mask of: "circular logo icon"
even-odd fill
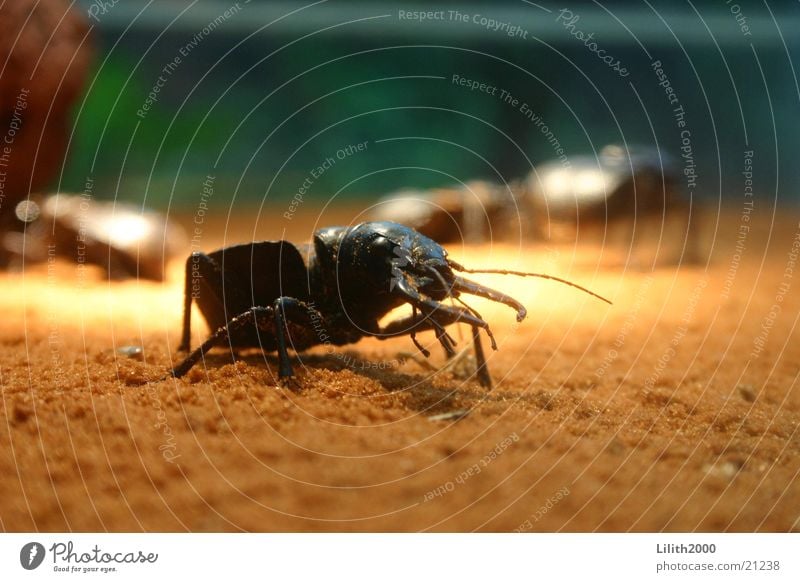
[[[30,542],[23,546],[20,552],[20,562],[23,568],[27,570],[33,570],[40,566],[45,557],[45,549],[43,545],[37,542]]]

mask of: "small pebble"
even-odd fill
[[[731,479],[737,475],[737,474],[742,468],[744,464],[740,461],[724,461],[713,464],[708,464],[703,467],[706,473],[713,476]]]
[[[432,422],[450,420],[459,420],[467,416],[471,411],[467,409],[461,409],[435,415],[428,417],[428,420]]]
[[[748,402],[755,402],[756,396],[752,386],[748,384],[738,384],[737,388],[741,397]]]
[[[139,360],[143,360],[143,349],[141,346],[129,345],[120,347],[116,350],[118,354],[125,356],[129,358]]]

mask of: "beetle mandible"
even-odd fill
[[[552,279],[580,289],[610,304],[607,300],[573,283],[547,275],[504,270],[471,270],[448,258],[445,248],[411,228],[392,222],[368,222],[349,227],[329,227],[315,231],[312,243],[299,248],[286,241],[264,241],[230,246],[207,254],[195,252],[187,260],[183,328],[180,350],[190,351],[191,306],[194,301],[214,333],[171,371],[175,378],[183,376],[213,347],[227,344],[234,348],[260,348],[264,351],[278,351],[279,379],[294,375],[287,349],[299,352],[326,342],[340,346],[371,336],[381,339],[407,335],[427,358],[431,354],[415,339],[418,332],[432,330],[449,357],[455,355],[455,342],[444,327],[456,323],[471,325],[479,383],[490,389],[492,384],[479,334],[483,329],[496,351],[497,345],[488,323],[459,297],[463,294],[479,296],[514,308],[518,322],[526,317],[526,308],[514,298],[459,276],[455,272],[508,274]],[[380,327],[379,320],[402,304],[411,304],[412,313]],[[441,303],[450,297],[461,306]]]

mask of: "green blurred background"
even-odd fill
[[[77,109],[69,156],[57,188],[78,191],[92,177],[95,196],[142,202],[155,208],[190,208],[197,205],[206,176],[215,176],[215,205],[287,202],[315,168],[349,144],[368,142],[367,150],[338,161],[314,181],[303,197],[308,202],[374,197],[402,187],[428,187],[477,178],[506,181],[526,175],[535,164],[555,157],[552,142],[515,107],[498,98],[502,88],[539,114],[569,156],[590,153],[611,142],[652,145],[679,157],[681,140],[672,109],[652,69],[652,62],[659,59],[685,110],[699,176],[698,196],[726,201],[740,198],[744,150],[753,149],[758,193],[771,199],[796,200],[800,165],[794,162],[800,140],[797,128],[800,93],[792,60],[798,49],[796,4],[707,1],[683,2],[575,2],[559,5],[518,1],[463,3],[317,2],[123,2],[81,2],[92,21],[97,50],[91,84]],[[631,75],[622,79],[557,20],[562,7],[581,17],[573,28],[593,33],[597,44],[623,63]],[[400,18],[398,10],[457,10],[469,16],[469,23],[448,19],[423,22]],[[471,19],[478,15],[519,26],[528,38],[492,31]],[[495,97],[452,83],[455,74],[499,87]],[[162,76],[161,86],[149,111],[141,110]],[[181,62],[166,74],[163,69],[177,56]]]

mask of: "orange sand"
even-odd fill
[[[415,353],[408,337],[385,342],[369,339],[327,355],[324,347],[303,357],[294,389],[275,387],[275,359],[250,351],[233,364],[229,355],[217,351],[183,380],[143,381],[160,377],[175,360],[181,313],[182,261],[173,262],[167,283],[106,283],[92,270],[80,281],[73,266],[62,263],[49,272],[45,266],[0,276],[0,304],[5,322],[0,330],[0,530],[216,531],[386,531],[509,531],[800,530],[800,344],[796,327],[800,305],[800,270],[784,276],[798,224],[791,221],[770,228],[768,219],[750,233],[741,265],[732,270],[739,216],[733,212],[706,233],[713,252],[711,266],[624,270],[618,250],[593,244],[452,248],[453,256],[464,264],[539,270],[568,278],[612,298],[613,307],[554,283],[490,276],[479,279],[515,296],[529,307],[529,319],[516,327],[512,310],[477,300],[470,302],[491,322],[501,348],[489,360],[496,387],[488,393],[459,369],[433,374],[403,353]],[[257,236],[279,238],[283,223],[253,225],[243,218],[234,228],[207,223],[202,245],[205,250]],[[286,238],[302,242],[314,226],[297,216]],[[144,345],[144,362],[118,356],[113,349],[128,344]],[[433,415],[469,410],[461,420],[428,420]],[[195,318],[195,345],[207,331]],[[444,364],[441,349],[433,349],[432,365]],[[382,363],[390,369],[361,369],[362,363]],[[773,303],[780,309],[770,324]]]

